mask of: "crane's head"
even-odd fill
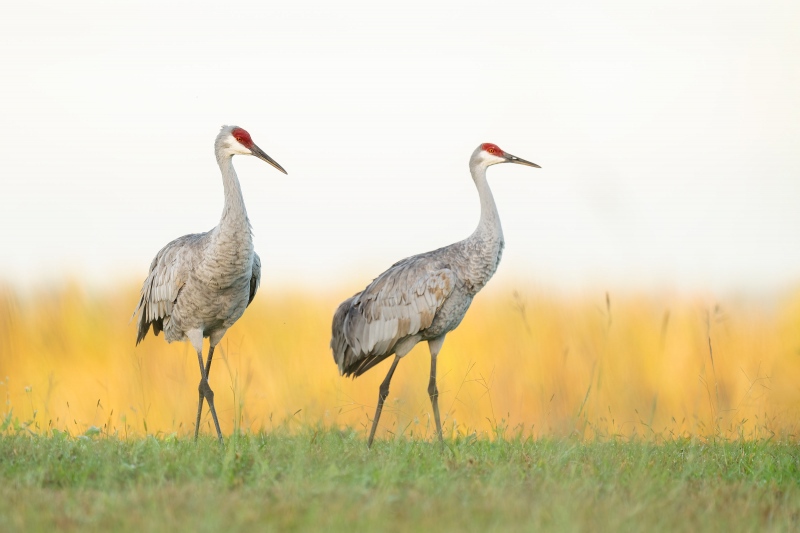
[[[538,165],[510,154],[504,151],[496,145],[491,143],[482,143],[473,153],[470,162],[471,165],[478,166],[485,168],[494,164],[507,163],[514,163],[538,168],[542,168]]]
[[[216,140],[215,145],[217,154],[230,156],[237,155],[252,155],[267,162],[285,174],[288,174],[277,162],[270,157],[254,143],[249,133],[245,130],[237,126],[223,126]]]

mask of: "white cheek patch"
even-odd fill
[[[491,165],[506,162],[506,159],[489,153],[485,151],[481,153],[483,161],[488,165]]]
[[[226,146],[232,154],[245,155],[252,155],[252,151],[245,147],[240,143],[236,139],[233,135],[229,135],[226,141]]]

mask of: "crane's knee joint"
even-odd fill
[[[431,398],[433,398],[438,397],[438,389],[436,384],[435,379],[432,378],[429,383],[428,389],[428,393]]]
[[[428,388],[428,392],[430,399],[434,399],[438,398],[438,389],[434,386]]]
[[[381,401],[383,401],[388,397],[389,393],[389,388],[388,384],[386,385],[381,385],[379,389],[379,394]]]
[[[199,393],[205,397],[209,402],[213,401],[214,394],[207,381],[208,380],[201,380],[199,384],[198,389]]]

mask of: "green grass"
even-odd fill
[[[199,441],[176,437],[121,440],[101,435],[74,438],[63,434],[40,436],[8,432],[0,437],[0,531],[201,531],[370,530],[409,531],[421,528],[449,531],[698,531],[788,531],[800,528],[800,454],[794,444],[764,441],[706,443],[686,440],[658,444],[625,441],[595,442],[509,438],[492,441],[465,437],[449,442],[443,451],[437,443],[406,439],[379,441],[368,451],[362,436],[352,431],[307,428],[294,435],[281,430],[266,434],[249,434],[230,438],[222,450],[211,436]]]

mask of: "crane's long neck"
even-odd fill
[[[486,167],[479,165],[471,165],[470,169],[480,198],[481,214],[479,224],[471,236],[457,245],[461,253],[462,266],[460,274],[466,283],[468,290],[474,294],[481,290],[493,275],[496,270],[502,255],[504,240],[498,212],[486,178]]]
[[[486,176],[486,167],[479,165],[475,165],[470,168],[472,176],[479,194],[481,209],[481,213],[479,223],[471,238],[476,238],[485,241],[498,242],[502,247],[503,239],[503,234],[498,211],[490,188]]]
[[[232,164],[232,155],[217,153],[217,160],[221,171],[224,191],[224,205],[219,225],[220,231],[224,233],[232,233],[237,234],[243,230],[249,236],[250,230],[249,222],[238,177]]]
[[[206,234],[205,246],[201,265],[194,269],[193,274],[199,281],[217,289],[232,288],[239,294],[245,294],[252,275],[254,255],[252,236],[240,185],[231,161],[232,156],[223,152],[220,146],[215,150],[222,177],[224,193],[224,205],[219,224]]]

